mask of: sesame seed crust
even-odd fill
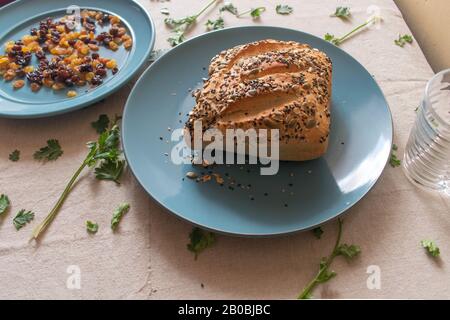
[[[264,40],[239,46],[223,51],[212,59],[209,69],[209,78],[204,80],[203,88],[192,93],[197,102],[186,124],[186,129],[192,132],[195,120],[202,120],[203,129],[216,128],[225,133],[225,129],[263,129],[280,129],[280,160],[307,160],[319,157],[327,150],[330,125],[330,110],[332,67],[331,60],[322,52],[307,45],[291,41]]]

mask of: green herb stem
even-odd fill
[[[237,17],[238,17],[238,18],[242,16],[250,13],[255,10],[262,10],[263,13],[266,9],[265,7],[259,7],[257,8],[248,10],[241,13],[235,16]]]
[[[218,0],[212,0],[200,10],[200,12],[195,15],[194,14],[195,19],[199,17],[202,14]]]
[[[319,280],[323,274],[323,273],[328,271],[328,268],[332,263],[338,252],[338,248],[341,240],[342,230],[342,224],[343,224],[341,219],[338,219],[338,234],[336,242],[332,252],[325,261],[324,265],[326,266],[322,268],[321,267],[317,274],[310,283],[309,283],[298,297],[297,299],[307,299],[310,295],[314,288],[320,283]]]
[[[359,31],[364,28],[368,25],[375,21],[377,18],[378,17],[373,17],[373,18],[367,21],[354,29],[348,33],[341,37],[336,40],[338,44],[339,44],[346,40]]]
[[[83,163],[77,170],[72,177],[63,192],[53,208],[41,224],[34,229],[31,240],[36,239],[42,234],[54,219],[59,211],[59,210],[66,199],[69,193],[80,174],[87,165],[88,165],[90,158],[87,158]]]

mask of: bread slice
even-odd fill
[[[203,130],[215,128],[225,134],[225,129],[279,129],[280,136],[279,147],[279,160],[298,161],[315,159],[323,155],[327,150],[330,127],[330,110],[332,71],[332,62],[326,54],[307,45],[291,41],[264,40],[235,47],[222,52],[213,58],[209,68],[209,79],[204,82],[203,88],[195,92],[196,105],[190,115],[185,128],[193,135],[193,125],[196,120],[202,120]]]

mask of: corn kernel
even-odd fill
[[[7,67],[9,63],[9,59],[7,57],[3,57],[1,58],[0,59],[0,69],[2,69],[7,68]]]
[[[117,24],[119,24],[121,20],[120,19],[120,18],[116,16],[112,16],[111,18],[110,16],[110,22],[112,25]]]
[[[114,41],[110,41],[112,42],[109,42],[109,48],[114,51],[117,51],[118,50],[118,46]]]
[[[70,98],[77,96],[77,92],[73,90],[71,90],[67,92],[67,97],[71,97]]]
[[[30,65],[28,67],[27,65],[24,69],[23,68],[24,72],[29,73],[34,71],[34,67]]]
[[[91,81],[92,79],[95,75],[93,72],[90,72],[86,73],[85,77],[86,81]]]
[[[65,31],[65,26],[63,25],[57,25],[56,28],[56,30],[60,32],[60,33],[64,33]]]
[[[23,80],[18,80],[13,83],[13,88],[17,90],[18,89],[22,88],[25,84],[25,81]]]
[[[124,41],[130,40],[131,38],[132,37],[127,34],[124,35],[120,38]]]
[[[52,86],[52,89],[56,91],[60,90],[66,87],[65,86],[63,83],[57,82],[58,83],[54,83]]]
[[[14,79],[16,75],[16,72],[12,69],[8,69],[10,70],[7,70],[5,74],[3,76],[6,81],[10,81]]]
[[[99,49],[99,47],[97,45],[93,44],[88,44],[88,47],[93,51],[98,51]]]
[[[24,45],[27,45],[32,42],[38,39],[37,38],[36,36],[26,35],[22,37],[22,41]]]
[[[113,69],[113,68],[117,67],[117,63],[116,60],[112,59],[106,63],[106,67],[109,69]]]
[[[41,88],[42,87],[38,84],[34,82],[33,83],[32,82],[30,86],[32,91],[33,92],[38,92]]]
[[[132,46],[133,42],[132,43],[132,39],[128,39],[130,40],[125,41],[123,45],[126,50],[130,50]]]
[[[80,53],[84,55],[85,55],[89,54],[90,50],[88,46],[84,45],[85,46],[80,47],[79,52]]]
[[[51,87],[54,85],[54,81],[53,80],[49,78],[45,78],[44,80],[43,78],[43,85],[50,88]]]

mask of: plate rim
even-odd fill
[[[116,92],[130,81],[142,68],[150,56],[155,44],[156,36],[156,27],[149,11],[141,4],[135,0],[120,0],[122,1],[126,1],[138,6],[143,12],[151,28],[150,43],[145,53],[138,63],[134,70],[132,70],[123,76],[121,80],[114,85],[110,87],[105,91],[91,99],[82,101],[74,105],[70,105],[70,101],[66,101],[69,105],[58,110],[50,111],[27,113],[17,113],[5,112],[0,109],[0,118],[11,119],[33,119],[49,117],[68,113],[90,106]],[[0,8],[0,16],[3,14],[4,10],[15,6],[26,5],[25,1],[33,1],[31,0],[16,0]],[[49,104],[43,104],[39,105],[44,107]],[[111,11],[106,8],[103,9]]]
[[[148,72],[149,72],[167,55],[172,54],[197,39],[216,33],[225,32],[229,30],[242,29],[276,29],[291,32],[295,32],[312,37],[330,45],[334,45],[315,35],[302,31],[290,28],[264,25],[262,26],[253,26],[242,26],[230,27],[201,34],[193,37],[174,47],[154,61],[151,65],[146,68],[135,83],[126,101],[123,113],[121,136],[124,155],[131,172],[145,192],[163,209],[179,219],[190,223],[205,230],[228,236],[247,238],[269,238],[282,236],[286,236],[311,230],[327,223],[338,219],[349,212],[351,208],[361,201],[374,187],[379,181],[389,162],[391,151],[387,155],[384,165],[375,179],[370,184],[365,192],[347,207],[336,212],[333,216],[329,217],[314,225],[307,227],[298,229],[272,233],[247,233],[233,232],[205,226],[184,216],[178,211],[171,210],[152,194],[136,174],[132,164],[130,161],[125,141],[125,137],[127,129],[126,123],[127,113],[130,108],[130,100]],[[348,57],[361,67],[372,79],[374,83],[380,92],[384,102],[390,119],[389,123],[391,132],[390,141],[390,151],[392,149],[394,137],[394,123],[391,109],[384,93],[378,83],[371,75],[369,71],[354,57],[339,47],[335,46],[340,52]]]

